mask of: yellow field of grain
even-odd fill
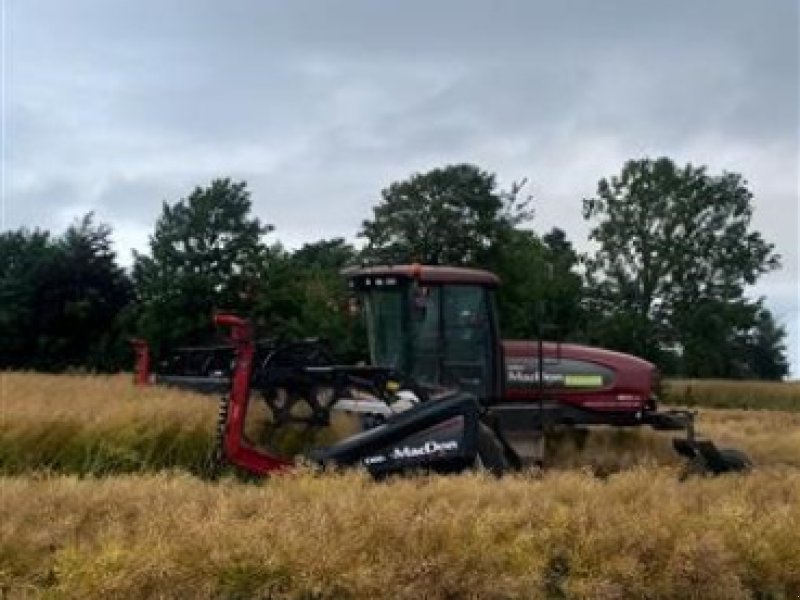
[[[19,473],[34,469],[47,469],[76,473],[127,472],[175,467],[201,473],[211,448],[211,433],[217,412],[217,404],[213,398],[160,387],[135,387],[130,376],[78,376],[8,373],[2,375],[0,414],[0,472]]]
[[[800,475],[796,470],[768,469],[749,475],[679,481],[675,469],[636,468],[601,480],[577,471],[501,478],[473,475],[396,480],[376,484],[362,474],[283,476],[255,486],[229,480],[211,484],[185,474],[129,475],[98,479],[55,476],[0,479],[5,517],[0,525],[0,581],[6,597],[135,598],[647,598],[748,598],[759,592],[761,597],[794,598],[800,591]]]
[[[337,475],[303,471],[255,483],[228,477],[212,482],[202,477],[217,409],[212,398],[161,388],[134,389],[128,376],[54,376],[3,373],[0,391],[0,598],[792,598],[800,596],[800,413],[700,409],[698,431],[723,445],[737,446],[751,455],[757,467],[748,475],[684,478],[668,434],[639,430],[598,430],[587,437],[561,432],[549,441],[549,469],[496,478],[481,474],[396,479],[376,484],[360,472]]]
[[[4,393],[0,415],[0,473],[12,474],[44,469],[65,473],[92,474],[151,471],[167,468],[182,468],[199,475],[205,472],[217,410],[216,398],[162,387],[133,387],[130,376],[65,376],[11,373],[2,375]],[[671,434],[641,429],[599,429],[586,436],[558,431],[548,442],[548,466],[552,468],[590,467],[601,472],[611,472],[641,464],[679,465],[680,461],[671,446]],[[761,466],[800,466],[800,412],[699,409],[698,432],[724,446],[736,447],[745,451]]]
[[[800,411],[800,381],[785,382],[775,381],[757,381],[677,379],[664,381],[663,391],[665,401],[682,405],[712,408],[751,409],[755,410],[768,409],[788,411]]]

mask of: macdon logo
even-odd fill
[[[507,377],[510,382],[519,383],[537,383],[539,379],[538,372],[531,372],[519,369],[508,368],[507,371]],[[543,375],[545,383],[555,383],[553,384],[563,383],[565,377],[561,374],[545,373]]]
[[[442,442],[429,441],[421,446],[413,447],[407,446],[394,448],[389,457],[394,460],[422,457],[444,452],[448,452],[457,450],[459,446],[457,441],[451,440]],[[379,464],[385,462],[388,458],[384,455],[374,455],[363,459],[364,465]]]

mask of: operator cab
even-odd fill
[[[501,383],[497,374],[502,373],[494,295],[499,279],[489,272],[471,269],[415,265],[403,265],[345,270],[351,291],[355,293],[366,321],[372,365],[391,368],[432,392],[457,389],[472,393],[480,399],[485,400],[498,395]]]

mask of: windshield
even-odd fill
[[[403,327],[403,299],[405,295],[397,288],[389,290],[373,290],[367,293],[365,299],[366,316],[369,335],[369,348],[372,361],[375,365],[392,368],[402,372],[404,367],[402,358],[404,342]]]
[[[459,285],[433,285],[409,288],[401,287],[368,291],[365,295],[366,316],[369,334],[370,352],[373,364],[393,368],[425,386],[464,389],[484,398],[490,392],[493,349],[488,305],[490,293],[481,286]]]
[[[487,396],[489,392],[491,369],[491,334],[487,301],[487,291],[479,286],[445,286],[442,290],[442,342],[441,358],[442,368],[441,383],[469,391],[481,397]]]

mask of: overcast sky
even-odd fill
[[[743,172],[755,196],[755,224],[784,257],[782,270],[763,279],[752,294],[766,296],[779,321],[789,329],[794,374],[798,374],[798,305],[798,29],[798,0],[618,1],[339,1],[335,2],[2,0],[4,9],[3,62],[3,228],[38,227],[59,231],[88,210],[114,226],[120,261],[129,265],[132,248],[144,249],[163,200],[174,201],[219,175],[247,180],[257,216],[277,227],[273,237],[292,247],[324,237],[352,238],[387,184],[415,172],[454,162],[472,162],[497,174],[502,185],[528,176],[535,199],[535,230],[561,226],[580,249],[585,246],[587,228],[580,215],[581,198],[593,194],[598,178],[616,173],[627,158],[667,155],[679,161],[708,165],[711,172]]]

